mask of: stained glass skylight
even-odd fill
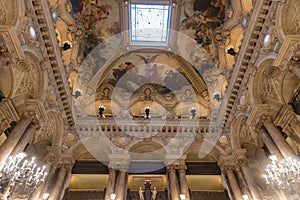
[[[170,15],[170,5],[158,5],[136,4],[130,4],[130,33],[131,44],[136,45],[167,45],[168,40]]]

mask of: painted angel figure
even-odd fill
[[[151,81],[156,81],[158,77],[157,66],[158,65],[153,63],[157,56],[158,58],[159,54],[158,54],[151,57],[149,56],[145,57],[140,55],[136,55],[139,57],[144,61],[145,65],[145,76],[150,78]]]

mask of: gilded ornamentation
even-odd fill
[[[282,14],[283,18],[283,29],[286,35],[295,35],[300,33],[300,1],[298,0],[290,0],[285,2],[286,5],[285,6],[284,13]]]
[[[264,102],[268,100],[275,100],[280,101],[280,90],[279,92],[280,86],[280,81],[282,73],[281,72],[279,68],[273,66],[268,68],[263,72],[264,76],[262,77],[262,81],[260,85],[261,97],[262,101]]]
[[[9,52],[6,42],[6,41],[3,35],[0,35],[0,67],[3,67],[8,65],[9,64],[10,64],[12,58],[10,53]]]
[[[4,25],[6,22],[7,18],[6,14],[7,16],[6,11],[6,7],[2,1],[0,1],[0,24]]]
[[[249,126],[245,125],[241,130],[240,136],[240,140],[241,142],[245,142],[254,143],[255,145],[255,139],[253,138],[255,138],[252,131],[250,130]]]

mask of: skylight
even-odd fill
[[[136,4],[130,4],[130,34],[131,44],[136,45],[156,45],[163,46],[167,45],[168,41],[170,12],[170,5],[158,5]]]

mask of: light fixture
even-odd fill
[[[245,195],[242,195],[243,200],[249,200],[249,199],[248,195],[244,194]]]
[[[56,21],[58,16],[57,17],[57,13],[58,12],[54,11],[52,13],[52,18],[55,22]]]
[[[226,53],[230,55],[235,56],[237,55],[237,51],[236,53],[233,47],[229,47],[226,52]]]
[[[44,199],[42,200],[47,200],[50,195],[49,193],[44,193],[42,197]]]
[[[180,200],[185,200],[185,194],[180,194]]]
[[[71,49],[72,46],[70,42],[69,41],[65,41],[63,44],[62,48],[61,46],[62,51],[66,51],[70,49]]]
[[[218,102],[222,100],[224,98],[222,98],[220,93],[216,93],[213,95],[213,99],[217,100]]]
[[[117,199],[116,198],[116,194],[114,193],[113,193],[110,195],[110,199],[113,200]]]
[[[173,0],[172,5],[174,8],[177,4],[176,0]]]
[[[80,96],[82,96],[81,91],[82,90],[76,89],[73,96],[73,93],[72,96],[75,97],[75,99],[79,97]]]
[[[20,187],[29,195],[41,184],[45,181],[45,177],[47,176],[47,172],[45,172],[46,166],[38,167],[35,161],[35,157],[32,157],[31,160],[25,159],[27,155],[26,153],[20,153],[13,157],[9,157],[7,162],[2,166],[0,166],[0,184],[3,189],[3,194],[7,194],[11,198],[13,193],[16,186]]]
[[[300,163],[298,160],[290,158],[284,159],[283,159],[279,161],[278,160],[276,155],[270,155],[269,158],[272,161],[266,167],[265,171],[266,170],[267,174],[262,175],[265,179],[267,184],[277,189],[282,189],[288,191],[288,192],[293,190],[293,187],[297,182],[299,185],[300,181]]]
[[[100,118],[105,118],[105,117],[104,113],[103,115],[105,108],[102,104],[100,107],[99,105],[99,114]]]
[[[144,117],[147,119],[151,118],[150,117],[150,107],[148,105],[145,109],[146,116]]]
[[[196,107],[195,109],[194,107],[190,109],[191,114],[191,116],[192,114],[191,119],[195,119],[196,115]]]

